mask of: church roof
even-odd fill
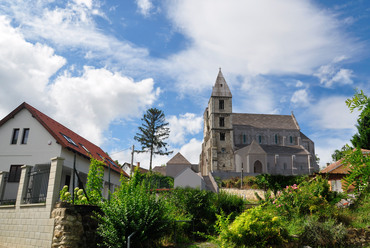
[[[220,68],[215,84],[213,87],[212,94],[211,96],[222,97],[232,97],[232,95],[227,83],[221,71],[221,68]]]
[[[246,149],[247,153],[252,154],[259,154],[263,153],[264,154],[266,153],[262,147],[254,140],[253,140],[251,144],[246,147]]]
[[[266,153],[271,154],[281,154],[281,155],[285,154],[289,154],[294,155],[292,154],[299,155],[305,155],[310,154],[308,151],[301,146],[295,145],[297,146],[288,146],[270,145],[261,145],[262,148]]]
[[[170,164],[187,165],[191,165],[191,164],[179,151],[174,157],[167,162],[167,165]]]
[[[299,130],[299,125],[298,127],[293,116],[291,115],[281,115],[259,114],[250,114],[232,113],[232,125],[240,125],[249,126],[261,129],[282,129]]]

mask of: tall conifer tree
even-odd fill
[[[152,171],[152,159],[153,155],[168,155],[173,152],[167,150],[167,143],[163,141],[166,140],[169,136],[170,131],[168,127],[168,122],[166,122],[164,112],[156,108],[151,108],[147,110],[142,119],[142,124],[139,128],[139,132],[135,135],[134,139],[141,144],[141,150],[136,152],[150,152],[150,165],[149,170]]]

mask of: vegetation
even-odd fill
[[[347,144],[343,146],[339,151],[337,148],[331,156],[333,160],[334,161],[338,161],[343,158],[349,153],[353,150],[353,147],[351,147]]]
[[[137,170],[130,181],[123,179],[121,181],[121,186],[113,195],[110,201],[103,202],[100,206],[103,213],[96,215],[99,221],[98,234],[102,237],[104,246],[111,247],[125,247],[128,237],[132,234],[131,245],[134,247],[142,247],[155,246],[162,239],[163,235],[168,233],[169,228],[169,224],[171,220],[169,210],[165,204],[164,199],[156,197],[155,193],[151,192],[149,185],[139,180]]]
[[[165,117],[164,112],[160,110],[155,108],[151,108],[147,110],[142,119],[142,126],[139,127],[139,132],[135,135],[134,139],[141,144],[141,150],[136,152],[150,152],[150,165],[149,170],[152,171],[152,159],[153,155],[168,155],[172,153],[172,151],[167,151],[167,143],[163,141],[166,140],[169,136],[170,131],[168,127],[168,122],[165,121]]]
[[[87,205],[85,204],[94,205],[99,205],[102,199],[103,180],[104,172],[104,162],[91,158],[90,161],[90,165],[88,174],[87,179],[86,187],[86,191],[77,187],[74,190],[74,200],[66,184],[60,192],[60,197],[61,201],[62,201],[79,205]]]

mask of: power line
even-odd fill
[[[132,148],[130,147],[113,153],[110,153],[110,155],[113,155],[130,149]]]

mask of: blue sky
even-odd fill
[[[353,95],[355,88],[363,89],[365,93],[370,94],[370,59],[369,55],[370,19],[370,2],[363,0],[350,1],[266,0],[206,0],[166,1],[134,0],[130,1],[110,0],[101,1],[87,0],[54,1],[50,0],[24,1],[0,1],[0,119],[24,101],[25,101],[101,147],[122,163],[130,161],[130,147],[135,143],[133,139],[145,110],[151,107],[163,109],[170,124],[171,134],[169,140],[170,149],[181,153],[193,163],[198,163],[203,135],[203,124],[202,117],[220,66],[233,94],[233,111],[241,113],[288,114],[293,111],[303,132],[314,141],[321,166],[331,161],[331,153],[345,145],[356,131],[355,126],[358,113],[350,113],[343,101]],[[147,154],[135,155],[135,161],[147,168],[149,159]],[[155,157],[153,166],[167,163],[170,157]]]

